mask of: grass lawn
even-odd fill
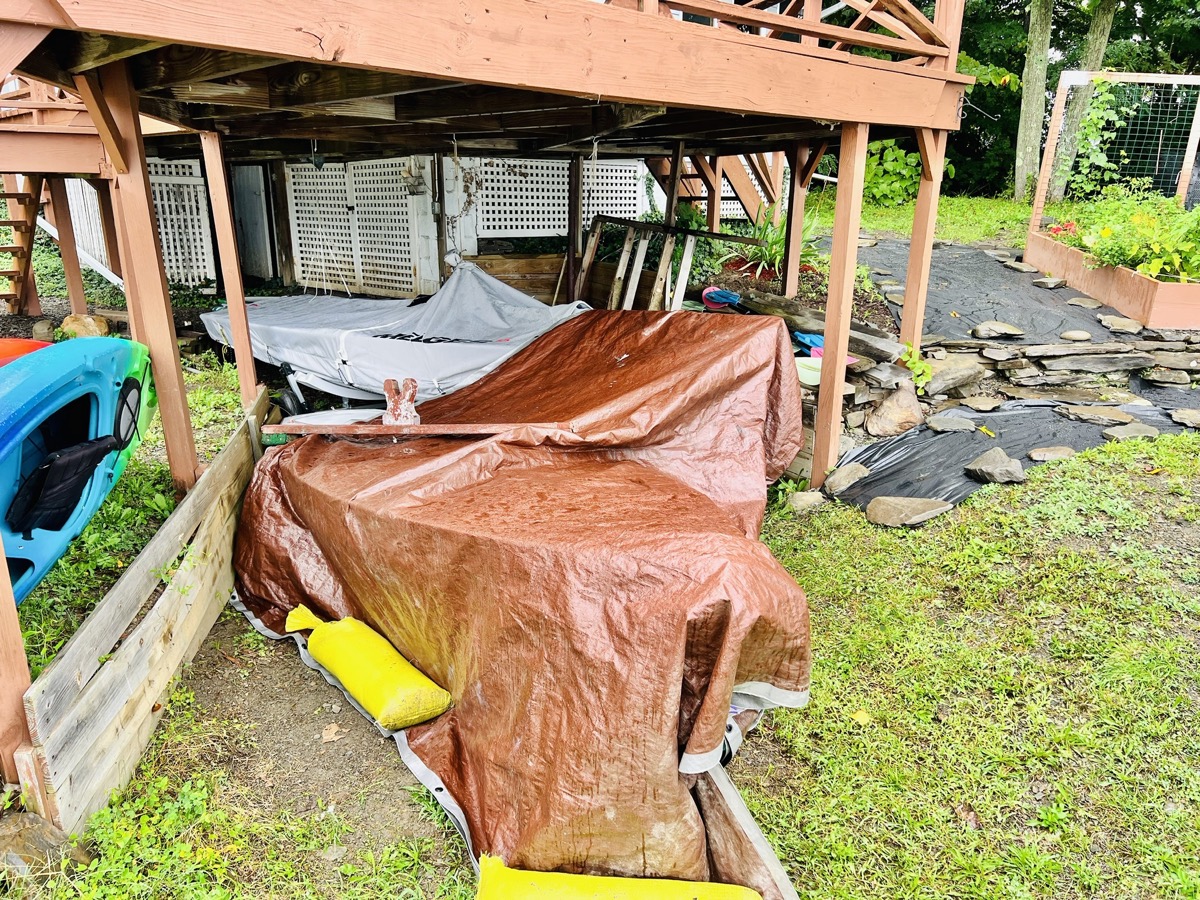
[[[1200,437],[1194,434],[1109,446],[1032,471],[1027,485],[983,489],[959,509],[917,531],[890,531],[869,526],[858,510],[833,504],[802,520],[777,510],[769,515],[763,538],[810,594],[815,650],[813,703],[805,710],[775,713],[731,766],[734,776],[805,898],[1200,898],[1200,689]],[[473,880],[457,840],[423,839],[359,848],[331,867],[328,849],[343,840],[345,826],[334,809],[267,815],[258,800],[227,775],[235,761],[253,752],[254,735],[242,722],[214,721],[186,691],[177,693],[140,774],[114,804],[94,818],[89,836],[102,855],[91,870],[54,880],[35,897],[471,898]],[[416,803],[435,817],[424,794],[397,795],[395,803]]]

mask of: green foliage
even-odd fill
[[[973,76],[976,80],[975,84],[967,87],[967,92],[972,93],[977,87],[993,87],[1004,88],[1013,93],[1019,95],[1021,90],[1021,81],[1018,75],[1001,66],[982,63],[963,53],[959,53],[957,70],[963,74]]]
[[[742,259],[741,271],[753,271],[754,277],[760,277],[766,272],[776,273],[781,272],[786,251],[787,213],[781,214],[778,226],[774,222],[777,205],[771,205],[762,210],[759,220],[751,230],[750,236],[762,242],[758,245],[738,244],[719,259],[719,263]],[[820,223],[816,214],[806,216],[802,226],[799,265],[819,266],[824,262],[824,256],[817,247]]]
[[[906,151],[894,138],[881,141],[871,142],[868,146],[864,192],[864,197],[881,206],[899,206],[915,198],[919,188],[922,172],[922,163],[920,153],[915,151]],[[955,168],[948,160],[945,164],[946,176],[954,178]]]
[[[1077,133],[1077,152],[1069,181],[1070,194],[1073,198],[1082,199],[1097,196],[1103,187],[1116,181],[1121,167],[1128,160],[1124,149],[1116,149],[1117,159],[1109,158],[1118,130],[1127,126],[1127,117],[1135,113],[1136,103],[1131,107],[1119,107],[1110,81],[1097,77],[1093,83],[1091,96]]]
[[[1046,231],[1056,239],[1086,251],[1101,265],[1125,266],[1162,281],[1200,281],[1200,207],[1187,212],[1178,200],[1147,190],[1142,186],[1113,185],[1103,189],[1098,200],[1074,206],[1074,219],[1051,225]]]
[[[35,236],[32,261],[39,294],[48,297],[68,297],[68,291],[60,254],[57,245],[47,234],[39,229]],[[82,273],[85,296],[88,302],[97,306],[123,308],[125,304],[124,294],[97,273],[84,266]],[[7,241],[0,234],[0,244]],[[3,233],[9,229],[0,229]]]
[[[914,384],[920,394],[924,394],[924,388],[932,378],[933,372],[931,364],[921,356],[920,349],[913,346],[911,342],[906,342],[904,351],[899,358],[900,362],[912,372]]]
[[[809,480],[804,478],[796,479],[786,476],[779,479],[768,488],[768,508],[775,509],[786,507],[787,501],[794,493],[806,491],[809,486]]]

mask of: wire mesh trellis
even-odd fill
[[[1124,73],[1063,72],[1049,126],[1046,149],[1034,207],[1033,228],[1040,226],[1045,203],[1065,199],[1086,200],[1096,196],[1108,185],[1117,184],[1179,197],[1189,202],[1200,133],[1200,76]]]

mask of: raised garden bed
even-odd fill
[[[1088,262],[1094,263],[1084,251],[1064,244],[1045,234],[1029,232],[1024,257],[1025,261],[1043,271],[1065,279],[1070,286],[1153,328],[1200,329],[1200,283],[1161,282],[1126,267],[1103,266],[1091,269]]]

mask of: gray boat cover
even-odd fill
[[[459,263],[445,285],[424,304],[412,304],[411,300],[307,295],[261,298],[247,304],[253,355],[263,362],[314,374],[330,382],[382,394],[384,379],[412,377],[418,381],[418,402],[450,393],[480,378],[544,333],[590,308],[583,302],[550,307],[497,280],[469,262]],[[209,336],[226,345],[233,343],[227,307],[200,315]]]

